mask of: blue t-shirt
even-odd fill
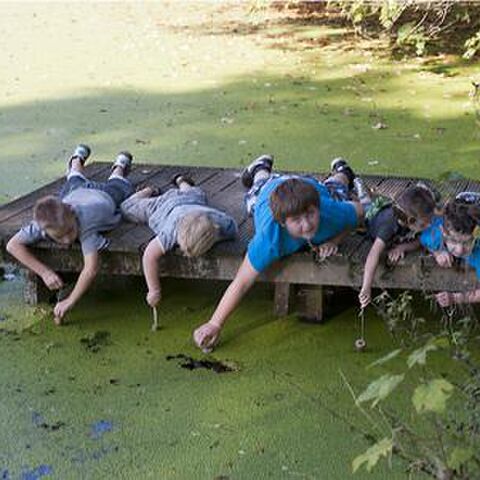
[[[269,202],[271,194],[276,187],[291,177],[287,176],[282,176],[267,183],[262,189],[255,204],[254,219],[255,233],[248,246],[247,255],[252,266],[258,272],[262,272],[275,261],[281,258],[292,254],[307,246],[307,240],[300,238],[294,238],[290,236],[287,230],[275,221]],[[354,206],[348,202],[337,201],[333,199],[324,185],[313,178],[303,177],[301,179],[314,185],[320,195],[320,220],[318,230],[310,242],[316,245],[322,244],[348,229],[354,229],[357,225],[357,216]]]
[[[442,236],[441,226],[443,225],[443,217],[435,217],[429,227],[420,234],[420,243],[430,251],[447,251]],[[480,279],[480,243],[476,240],[472,252],[468,255],[462,258],[468,265],[475,269],[477,277]]]

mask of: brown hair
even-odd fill
[[[309,182],[296,178],[290,178],[277,186],[271,194],[270,199],[270,207],[272,211],[274,219],[279,223],[283,224],[286,218],[302,214],[306,212],[310,206],[314,206],[320,209],[320,195],[314,185]]]
[[[395,213],[399,219],[408,224],[409,218],[430,218],[434,215],[436,204],[435,194],[426,186],[420,185],[416,185],[408,188],[405,191],[401,193],[394,203],[393,206]]]
[[[206,213],[190,213],[182,218],[179,223],[177,231],[177,243],[184,254],[189,257],[194,257],[202,255],[208,251],[216,242],[219,238],[218,233],[219,228]]]
[[[444,225],[447,231],[453,231],[462,234],[471,235],[473,232],[476,226],[480,224],[480,205],[473,204],[469,204],[461,200],[455,200],[448,201],[444,208]]]
[[[68,205],[64,204],[59,198],[52,195],[48,195],[38,200],[34,206],[33,215],[34,220],[39,224],[42,229],[51,228],[49,229],[62,230],[72,219],[73,213]]]

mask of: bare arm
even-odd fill
[[[143,269],[148,289],[147,302],[151,307],[155,307],[161,299],[161,287],[159,277],[158,262],[160,258],[164,253],[164,251],[160,243],[156,237],[150,241],[145,251],[142,258]]]
[[[66,313],[73,307],[89,288],[93,282],[98,272],[99,266],[99,252],[94,252],[84,256],[84,265],[82,270],[72,291],[68,297],[57,303],[54,309],[55,321],[59,325]]]
[[[194,340],[199,347],[213,347],[225,323],[231,314],[254,283],[259,274],[252,266],[246,255],[235,277],[225,292],[210,320],[195,330],[194,335]]]
[[[6,250],[21,263],[36,274],[41,277],[46,286],[52,291],[63,287],[63,280],[49,267],[36,258],[31,252],[26,245],[20,242],[18,233],[7,242]]]
[[[415,239],[414,241],[402,243],[389,250],[388,255],[388,260],[393,264],[397,263],[401,259],[406,255],[404,254],[417,250],[420,246],[420,239]]]
[[[386,246],[385,242],[381,239],[377,237],[374,242],[369,252],[365,263],[362,287],[359,296],[360,303],[362,308],[367,306],[371,299],[371,289],[375,273],[379,263],[380,257]]]
[[[441,307],[447,307],[454,304],[461,304],[480,303],[480,288],[475,290],[466,292],[442,292],[435,294],[435,298],[438,303]]]

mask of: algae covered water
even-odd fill
[[[436,177],[450,172],[474,177],[479,167],[478,131],[470,91],[470,79],[480,73],[477,65],[464,65],[446,58],[395,61],[379,56],[369,48],[353,48],[338,40],[342,35],[321,26],[314,31],[321,40],[315,48],[303,49],[297,39],[314,34],[301,24],[252,18],[242,2],[161,2],[149,3],[0,3],[0,30],[2,37],[0,92],[0,202],[10,200],[64,174],[66,156],[79,141],[92,145],[94,160],[109,160],[126,148],[141,162],[242,167],[256,154],[273,152],[279,169],[326,171],[333,156],[344,155],[358,172]],[[360,355],[353,351],[358,310],[354,304],[322,326],[298,322],[294,315],[281,319],[273,317],[271,292],[259,284],[227,324],[220,347],[209,357],[193,347],[192,330],[208,319],[226,284],[166,280],[158,316],[163,329],[151,332],[151,312],[144,302],[145,287],[141,278],[118,281],[101,279],[74,310],[63,328],[54,327],[49,306],[30,308],[22,302],[20,274],[9,281],[0,282],[0,426],[0,479],[91,478],[239,479],[268,478],[350,479],[351,460],[368,446],[356,429],[356,411],[340,372],[361,389],[372,378],[364,367],[394,348],[379,318],[367,314],[367,334],[370,350]],[[369,478],[405,478],[402,466],[394,462],[393,470],[377,469]],[[222,365],[232,370],[219,374],[214,371]],[[353,478],[368,478],[363,472]]]

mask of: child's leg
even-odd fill
[[[149,205],[153,202],[155,202],[159,197],[151,198],[141,193],[144,191],[139,191],[129,197],[121,203],[120,207],[123,217],[127,220],[134,223],[148,223],[148,219]]]
[[[269,155],[262,155],[254,160],[246,167],[242,173],[241,178],[242,183],[248,190],[244,197],[245,207],[248,215],[253,215],[255,204],[261,190],[270,179],[274,178],[278,178],[279,174],[272,174],[273,162],[273,156]]]
[[[356,175],[348,164],[347,161],[340,157],[333,160],[331,164],[331,175],[324,181],[324,185],[326,186],[333,198],[342,201],[347,201],[351,200],[351,194],[354,186],[354,182]]]
[[[90,154],[90,149],[88,146],[79,144],[76,148],[74,152],[67,162],[67,174],[66,181],[60,192],[60,198],[63,198],[77,188],[83,187],[88,182],[84,174],[84,165]]]
[[[111,196],[117,206],[118,206],[134,192],[134,188],[130,181],[126,178],[130,171],[133,158],[129,152],[120,152],[116,158],[112,167],[112,171],[106,183],[104,184],[98,184],[94,187],[104,191]]]

